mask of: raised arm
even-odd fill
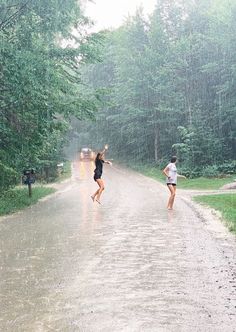
[[[107,143],[104,147],[103,151],[102,152],[103,155],[108,149],[108,147]]]
[[[104,147],[103,151],[102,152],[103,156],[105,153],[108,149],[108,146],[107,143]],[[103,158],[103,162],[107,164],[112,165],[112,162],[108,160],[104,160]]]

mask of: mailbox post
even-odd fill
[[[32,169],[25,169],[23,172],[23,176],[22,181],[25,185],[29,185],[28,186],[29,197],[32,197],[32,184],[35,183],[35,171]]]

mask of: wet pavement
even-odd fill
[[[102,205],[92,202],[90,195],[98,188],[92,178],[94,166],[91,162],[75,162],[73,166],[73,178],[61,187],[59,191],[30,208],[0,220],[0,331],[39,332],[55,331],[76,332],[169,332],[213,331],[236,332],[236,239],[216,220],[207,220],[181,191],[177,194],[175,210],[167,212],[166,207],[168,192],[166,187],[135,172],[116,166],[112,167],[105,165],[104,177],[106,189],[102,197]]]

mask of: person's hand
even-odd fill
[[[112,162],[110,161],[107,163],[112,166]]]

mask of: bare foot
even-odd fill
[[[101,204],[100,200],[96,199],[96,201],[100,204]]]

